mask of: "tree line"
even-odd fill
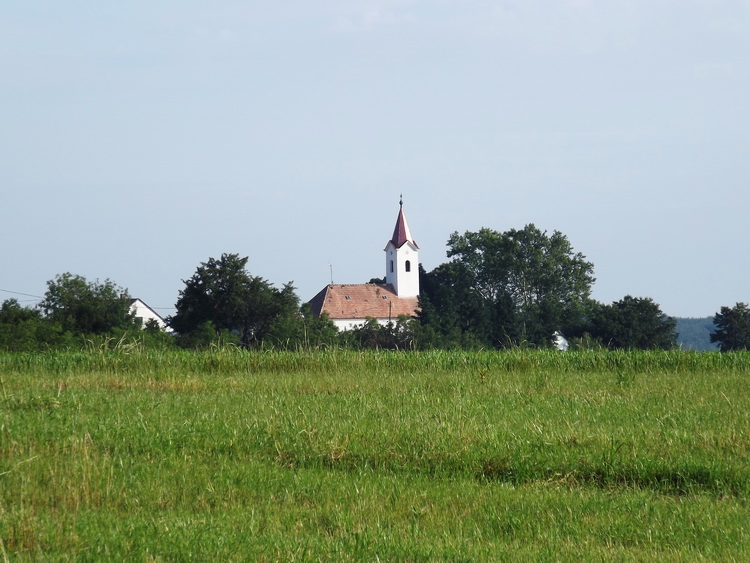
[[[330,346],[361,348],[425,349],[431,348],[498,349],[509,347],[551,347],[553,334],[563,334],[574,348],[639,349],[668,349],[676,347],[676,320],[664,314],[652,298],[627,296],[608,305],[590,298],[595,268],[558,230],[550,234],[531,225],[502,232],[484,228],[476,232],[454,233],[448,239],[447,261],[427,273],[420,264],[420,308],[415,318],[402,317],[384,327],[372,318],[353,330],[339,332],[327,315],[317,317],[301,302],[291,282],[278,288],[264,278],[250,274],[247,267],[248,258],[228,253],[201,263],[179,292],[175,314],[166,319],[174,334],[166,334],[154,322],[142,327],[131,311],[128,292],[110,280],[89,282],[82,276],[64,273],[47,282],[45,296],[35,308],[23,307],[13,298],[0,305],[0,350],[35,350],[92,346],[134,340],[150,346],[196,348],[231,344],[248,348],[300,348]],[[739,302],[733,307],[724,307],[714,316],[715,331],[710,338],[724,351],[750,348],[750,308]]]

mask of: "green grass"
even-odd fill
[[[135,349],[81,353],[0,354],[0,556],[9,560],[64,559],[345,559],[527,559],[744,560],[750,552],[750,390],[750,354],[659,352],[580,352],[564,354],[544,351],[399,353],[331,351],[250,353],[237,350],[148,352]]]

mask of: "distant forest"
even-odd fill
[[[676,318],[677,344],[684,350],[713,351],[718,350],[718,343],[710,343],[710,336],[715,330],[713,317],[707,317],[705,318]]]

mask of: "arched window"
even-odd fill
[[[406,272],[410,272],[411,271],[411,267],[410,262],[408,259],[405,263],[405,270]]]
[[[393,273],[394,269],[394,264],[393,260],[390,260],[390,272]]]

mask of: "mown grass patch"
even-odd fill
[[[522,350],[498,353],[286,352],[215,351],[174,353],[114,352],[0,356],[0,548],[8,558],[146,558],[275,559],[532,558],[743,559],[750,546],[747,524],[750,439],[750,394],[746,386],[750,356],[665,352],[564,354]]]

